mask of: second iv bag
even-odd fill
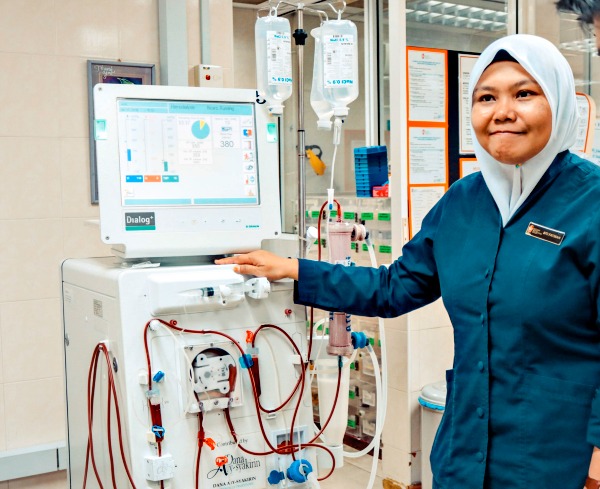
[[[335,117],[344,117],[348,115],[347,105],[358,97],[358,62],[357,29],[355,24],[348,20],[337,19],[324,22],[321,27],[321,36],[323,55],[323,94],[325,99],[333,108]]]
[[[256,62],[257,74],[257,86],[259,94],[265,98],[269,110],[272,114],[279,115],[283,113],[283,102],[292,95],[291,32],[289,19],[277,17],[276,9],[272,9],[269,15],[257,19],[255,29]]]
[[[333,108],[329,102],[324,97],[323,90],[324,86],[323,71],[323,47],[321,39],[321,27],[312,29],[311,34],[315,40],[313,76],[310,98],[311,105],[318,118],[317,127],[320,129],[330,130],[332,126],[331,117],[333,114]]]

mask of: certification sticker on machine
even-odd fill
[[[259,457],[246,453],[239,449],[233,440],[217,442],[215,450],[209,451],[210,455],[202,458],[202,475],[206,482],[200,486],[209,489],[218,489],[222,488],[233,489],[257,489],[267,487],[265,463],[264,457]],[[255,445],[258,440],[257,434],[248,434],[239,436],[239,442],[244,446]]]
[[[103,318],[103,302],[97,299],[93,299],[93,309],[94,315],[100,318]]]
[[[143,231],[154,230],[156,229],[155,214],[154,212],[137,212],[133,213],[129,212],[125,214],[125,231]]]

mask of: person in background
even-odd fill
[[[558,11],[572,13],[577,15],[579,21],[584,25],[592,26],[596,40],[597,51],[600,56],[600,0],[557,0],[556,5]]]
[[[387,268],[348,267],[304,259],[284,258],[262,251],[216,260],[220,264],[234,264],[238,273],[265,276],[271,280],[294,278],[296,303],[364,316],[396,317],[430,303],[441,296],[454,328],[454,367],[448,371],[446,408],[430,455],[435,489],[575,489],[600,487],[600,421],[600,197],[600,168],[568,151],[576,139],[578,116],[573,75],[567,61],[550,41],[532,35],[513,35],[497,40],[484,50],[473,69],[470,82],[471,114],[475,151],[482,170],[455,182],[424,219],[421,230],[404,246],[402,255]]]

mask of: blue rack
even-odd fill
[[[387,150],[386,146],[370,146],[368,147],[359,147],[354,149],[356,191],[357,197],[372,197],[372,188],[376,186],[381,186],[388,182],[388,167]]]

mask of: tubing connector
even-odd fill
[[[351,335],[351,339],[354,349],[358,349],[363,348],[369,345],[369,340],[367,336],[366,336],[364,332],[352,332]]]
[[[160,327],[160,321],[156,319],[152,319],[149,324],[149,327],[151,331],[156,332]]]
[[[333,188],[329,188],[328,190],[327,188],[328,202],[328,208],[330,212],[333,208],[334,198],[334,190]]]
[[[337,115],[334,108],[334,116],[335,116],[333,124],[334,131],[333,132],[333,146],[339,146],[341,138],[341,130],[343,122],[343,117],[346,117],[348,114],[348,110],[349,109],[345,108],[345,115]],[[339,109],[337,109],[339,114]]]
[[[252,367],[254,363],[251,354],[246,353],[241,356],[240,355],[239,361],[241,368],[248,368]]]
[[[312,466],[308,460],[304,459],[298,459],[293,462],[290,466],[287,471],[287,477],[291,480],[297,483],[303,483],[308,480],[308,476],[313,470]]]

